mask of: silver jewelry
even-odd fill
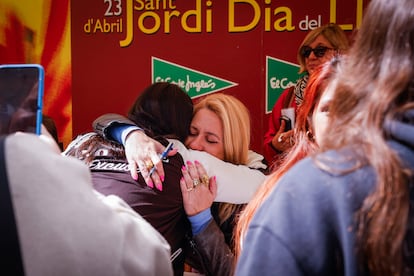
[[[200,183],[200,179],[196,178],[198,179],[193,179],[193,186],[194,188],[198,186],[201,182]]]

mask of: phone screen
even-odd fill
[[[34,64],[12,64],[8,65],[0,65],[0,134],[7,134],[19,131],[35,133],[39,135],[41,133],[42,113],[43,84],[44,74],[44,70],[40,65]]]

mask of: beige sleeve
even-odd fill
[[[29,134],[9,136],[6,140],[6,163],[19,237],[25,271],[27,275],[162,275],[172,275],[172,266],[170,262],[170,248],[164,238],[140,216],[131,210],[124,201],[114,196],[105,197],[93,190],[89,169],[85,164],[74,158],[59,155],[37,136]]]

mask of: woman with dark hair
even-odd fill
[[[173,262],[174,271],[176,275],[182,275],[184,267],[184,254],[179,254],[184,250],[185,236],[190,228],[183,206],[180,184],[180,180],[182,176],[181,169],[185,164],[180,154],[176,154],[163,159],[165,178],[165,184],[161,190],[148,187],[141,176],[137,181],[131,178],[123,146],[115,142],[110,141],[95,133],[89,133],[74,140],[65,150],[65,154],[77,157],[89,165],[92,175],[93,186],[99,192],[105,195],[115,194],[123,199],[138,213],[163,235],[171,246],[172,258],[176,258]],[[182,141],[189,135],[189,128],[193,114],[193,104],[189,96],[176,85],[169,83],[154,83],[143,91],[132,106],[128,114],[128,118],[142,129],[150,137],[155,139],[164,145],[168,144],[167,138],[174,138]]]
[[[236,275],[413,275],[414,269],[414,0],[371,0],[354,44],[321,100],[325,102],[325,97],[330,97],[328,126],[318,140],[321,152],[312,158],[303,159],[285,174],[253,217],[246,234]]]

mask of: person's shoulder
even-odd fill
[[[299,196],[322,198],[331,198],[338,201],[346,201],[346,195],[352,194],[363,197],[371,190],[374,184],[375,174],[372,168],[364,163],[354,155],[352,150],[344,149],[345,150],[334,151],[334,150],[321,153],[315,156],[308,157],[300,161],[294,166],[282,177],[277,185],[279,189],[293,191]]]
[[[37,166],[33,166],[33,169],[42,166],[50,166],[54,168],[53,171],[67,170],[73,166],[78,167],[87,168],[83,163],[75,158],[68,157],[52,148],[51,145],[44,141],[38,136],[34,134],[24,133],[17,133],[6,137],[6,156],[11,163],[16,164],[21,164],[28,162]],[[60,167],[56,164],[60,164],[64,167]]]
[[[284,99],[290,94],[291,90],[292,87],[290,87],[286,88],[285,90],[283,90],[278,99],[277,102],[283,102]]]
[[[53,150],[51,146],[44,141],[42,141],[40,137],[34,134],[26,133],[15,133],[17,134],[12,134],[5,137],[6,141],[5,140],[6,146],[7,151],[12,152],[16,156],[20,158],[28,157],[29,158],[34,158],[40,155],[51,155],[60,156]]]
[[[75,137],[68,145],[64,151],[64,155],[66,155],[66,152],[72,149],[75,149],[79,147],[84,143],[88,141],[94,137],[97,137],[98,135],[97,133],[93,132],[88,132],[90,133],[81,134]]]
[[[186,147],[180,140],[176,139],[168,138],[168,142],[172,142],[173,144],[173,149],[177,149],[179,153],[180,152],[188,151],[188,149]]]
[[[324,176],[325,172],[320,169],[315,163],[314,157],[306,157],[298,162],[284,174],[282,178],[280,179],[279,184],[287,182],[291,185],[303,185],[305,189],[309,187],[305,183],[317,181]]]

